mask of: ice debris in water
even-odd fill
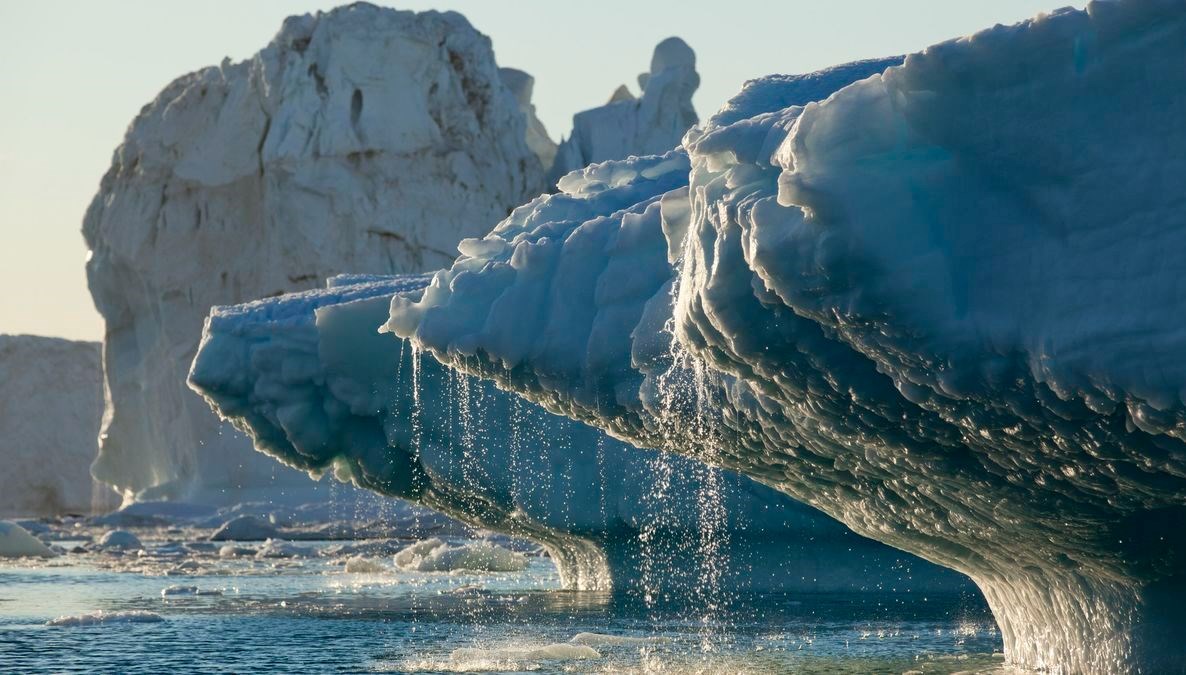
[[[242,515],[227,521],[210,536],[210,541],[262,541],[279,537],[281,533],[270,523],[253,515]]]
[[[31,534],[20,525],[11,521],[0,521],[0,557],[53,557],[57,554],[45,544]]]
[[[298,546],[282,540],[272,539],[267,539],[254,555],[258,558],[275,558],[308,557],[313,553],[312,549],[308,547]],[[220,557],[222,552],[220,549]]]
[[[113,530],[104,534],[97,544],[98,548],[106,550],[115,550],[134,551],[142,548],[142,543],[138,537],[132,532],[125,530]]]
[[[656,636],[637,637],[613,635],[588,632],[581,632],[574,636],[569,642],[575,645],[582,645],[591,647],[608,646],[652,645],[669,642],[668,638]]]
[[[388,568],[381,563],[379,561],[361,556],[355,556],[350,558],[345,562],[344,571],[349,574],[380,574],[388,571]]]
[[[453,546],[436,537],[409,546],[395,555],[394,562],[397,567],[410,571],[435,572],[458,571],[493,572],[513,572],[525,570],[528,562],[525,556],[489,542],[482,541]]]
[[[172,585],[161,590],[161,597],[188,596],[218,596],[223,594],[222,590],[214,589],[202,589],[197,586],[189,585]]]
[[[100,610],[83,614],[62,616],[47,622],[46,626],[57,627],[73,627],[123,623],[154,623],[163,622],[164,618],[153,612],[143,610],[115,611]]]
[[[509,665],[526,662],[541,661],[564,661],[594,659],[600,658],[601,654],[590,646],[557,643],[533,647],[511,647],[484,649],[480,648],[462,648],[454,650],[449,659],[456,664],[464,664],[469,668],[477,669],[484,665],[497,666],[501,664]]]

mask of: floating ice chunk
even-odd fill
[[[173,585],[162,589],[161,593],[162,597],[181,596],[217,596],[223,594],[221,590],[213,589],[202,589],[197,586],[189,585]]]
[[[218,554],[220,558],[225,558],[250,557],[257,555],[257,550],[247,547],[242,547],[231,544],[226,544],[219,549]]]
[[[142,544],[139,538],[131,532],[126,530],[113,530],[104,534],[97,544],[98,548],[108,550],[136,550],[142,548]]]
[[[311,555],[313,551],[307,547],[297,546],[283,540],[271,539],[267,539],[256,553],[256,558],[276,558],[307,557]]]
[[[11,521],[0,521],[0,557],[53,557],[57,554],[45,544],[29,533],[26,529]]]
[[[154,623],[163,622],[164,618],[158,614],[144,610],[114,611],[99,610],[94,612],[82,614],[62,616],[46,623],[47,626],[56,627],[71,627],[88,626],[119,623]]]
[[[450,546],[442,540],[435,538],[416,543],[397,553],[393,560],[396,566],[404,570],[430,572],[456,571],[460,570],[486,572],[513,572],[525,570],[527,566],[526,556],[485,541],[475,542],[457,546]]]
[[[564,661],[596,659],[602,655],[590,646],[557,643],[534,647],[514,647],[487,649],[473,648],[463,648],[452,651],[450,659],[454,664],[463,664],[469,669],[480,669],[485,665],[496,666],[500,664],[516,664],[535,661]]]
[[[209,537],[211,541],[262,541],[281,537],[279,531],[272,525],[266,521],[251,515],[243,515],[235,518],[225,523]]]
[[[360,556],[356,556],[348,559],[345,564],[344,571],[350,574],[380,574],[388,571],[388,568],[376,560]]]
[[[622,636],[587,632],[580,632],[570,640],[571,644],[591,647],[604,646],[650,645],[670,642],[667,638],[657,636],[639,637]]]

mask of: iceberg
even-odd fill
[[[172,81],[132,122],[86,214],[83,231],[89,250],[88,285],[106,326],[102,358],[108,398],[94,477],[115,487],[126,499],[188,499],[222,504],[269,497],[310,483],[303,477],[251,452],[249,440],[218,420],[184,384],[209,307],[315,287],[337,272],[395,273],[434,270],[451,260],[458,239],[483,233],[516,205],[544,191],[544,168],[530,146],[520,99],[504,85],[489,40],[457,13],[403,13],[358,2],[329,12],[288,18],[270,44],[248,60],[205,68]]]
[[[556,150],[550,173],[551,182],[593,163],[621,159],[634,155],[649,155],[663,152],[677,146],[685,132],[699,121],[692,104],[692,97],[699,85],[699,76],[695,68],[695,55],[692,49],[678,37],[664,39],[655,47],[649,72],[638,75],[642,96],[636,99],[624,85],[615,90],[608,104],[578,113],[573,117],[573,128],[569,137]]]
[[[656,595],[658,590],[702,587],[706,582],[736,590],[962,592],[971,587],[962,577],[857,535],[823,515],[753,481],[684,458],[631,448],[584,424],[550,414],[489,384],[444,368],[376,329],[386,321],[395,294],[421,292],[428,275],[382,276],[351,275],[332,278],[328,288],[212,310],[188,380],[218,412],[251,435],[257,449],[293,467],[317,475],[331,474],[370,490],[431,507],[471,525],[533,540],[547,548],[567,588]],[[684,172],[670,171],[655,180],[683,180],[687,159],[672,155],[667,161]],[[588,206],[570,197],[574,208]]]
[[[387,328],[456,370],[479,376],[638,445],[688,454],[747,474],[835,517],[858,532],[968,574],[983,590],[1000,627],[1009,662],[1055,672],[1178,672],[1186,668],[1186,566],[1186,334],[1177,326],[1185,301],[1176,251],[1186,248],[1186,67],[1186,12],[1177,0],[1093,2],[931,47],[805,106],[773,92],[795,85],[780,77],[752,83],[716,116],[684,137],[685,156],[606,163],[563,178],[565,193],[518,208],[486,238],[463,243],[460,257],[418,296],[394,296]],[[682,171],[688,184],[672,189],[656,175]]]
[[[3,487],[0,491],[0,516],[51,516],[69,513],[86,514],[92,512],[93,484],[89,468],[96,454],[103,401],[99,344],[30,335],[0,335],[0,435],[4,440],[0,448],[0,463],[4,468]]]

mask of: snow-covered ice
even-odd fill
[[[461,245],[463,255],[417,299],[394,299],[389,327],[438,359],[642,445],[692,454],[745,472],[831,514],[857,531],[970,574],[985,592],[1001,627],[1008,660],[1025,666],[1072,672],[1160,672],[1186,669],[1183,560],[1186,555],[1186,334],[1177,326],[1186,302],[1177,252],[1185,247],[1186,13],[1178,0],[1098,2],[938,45],[803,107],[770,92],[793,86],[785,77],[751,83],[722,113],[683,139],[688,157],[609,163],[567,177],[564,194],[519,208],[488,237]],[[665,171],[683,171],[688,185],[672,189],[657,184]]]

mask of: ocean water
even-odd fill
[[[367,557],[384,567],[378,573],[346,573],[344,566],[352,542],[299,542],[295,557],[220,559],[216,546],[201,541],[208,532],[138,531],[145,544],[143,553],[90,552],[69,554],[45,561],[0,559],[0,672],[283,672],[287,673],[352,672],[425,673],[464,672],[611,673],[651,672],[734,673],[905,673],[1004,672],[1000,638],[986,608],[976,596],[736,594],[710,615],[694,602],[649,606],[635,598],[559,590],[558,574],[546,556],[531,555],[526,571],[509,573],[409,572],[396,569],[388,552],[373,549]],[[102,610],[102,619],[66,620],[63,625],[46,625],[60,617],[77,617]],[[374,549],[391,549],[408,542],[368,543]],[[56,543],[69,550],[76,542],[61,540]]]

